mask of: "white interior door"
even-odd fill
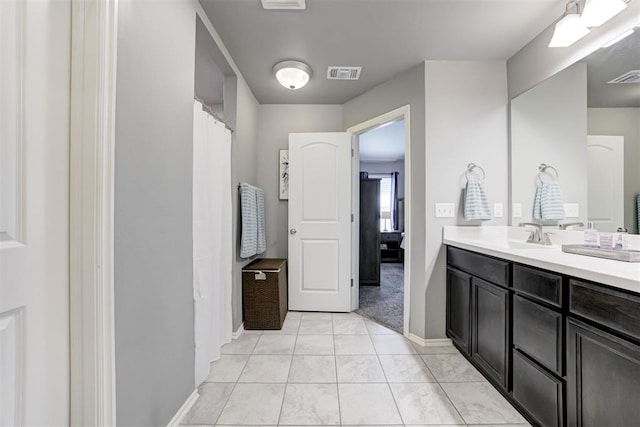
[[[624,136],[599,136],[588,135],[588,221],[593,222],[599,231],[615,232],[618,228],[624,226]]]
[[[24,1],[2,0],[0,4],[0,94],[0,276],[0,426],[30,425],[69,425],[69,149],[70,81],[70,1]]]
[[[289,306],[290,310],[348,312],[351,306],[351,173],[351,133],[296,133],[289,135],[289,275]]]

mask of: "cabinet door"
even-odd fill
[[[506,389],[508,376],[508,341],[509,295],[507,290],[477,278],[472,277],[472,357],[478,363],[485,373],[493,378]]]
[[[577,426],[637,426],[640,422],[640,406],[638,396],[640,396],[640,346],[612,335],[573,319],[568,319],[567,393],[568,413],[568,425]]]
[[[465,353],[469,354],[470,344],[470,330],[471,286],[471,276],[455,269],[447,268],[447,288],[446,292],[447,314],[446,324],[447,326],[447,334]]]

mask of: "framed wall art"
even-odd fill
[[[279,200],[288,200],[289,196],[289,154],[287,149],[280,149],[279,152]]]

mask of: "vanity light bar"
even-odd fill
[[[602,46],[600,47],[602,48],[606,48],[611,46],[622,40],[627,37],[634,33],[634,29],[629,29],[629,30],[625,32],[608,42]]]

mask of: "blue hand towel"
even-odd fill
[[[543,182],[539,182],[537,186],[534,201],[534,219],[541,221],[548,221],[561,220],[565,219],[564,204],[561,197],[559,183],[555,181]]]
[[[246,183],[241,183],[240,187],[242,228],[240,254],[240,258],[248,258],[257,254],[258,240],[258,226],[257,205],[256,188]]]
[[[639,193],[636,197],[636,213],[638,214],[638,218],[636,218],[638,221],[637,225],[636,223],[636,227],[639,231],[640,229],[640,195]]]
[[[465,188],[464,197],[464,216],[466,221],[475,220],[481,220],[486,221],[492,218],[485,187],[483,181],[468,181]]]
[[[255,188],[256,195],[257,217],[257,244],[256,253],[260,254],[266,251],[265,219],[265,195],[264,191],[260,188]]]

